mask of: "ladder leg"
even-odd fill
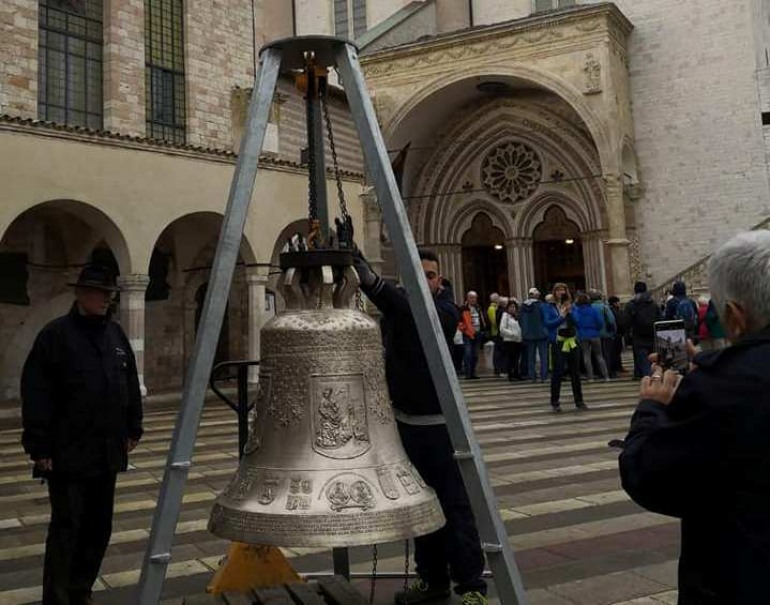
[[[473,508],[482,542],[495,578],[495,585],[502,604],[509,605],[526,605],[528,601],[487,474],[480,449],[474,435],[463,397],[443,335],[433,300],[424,277],[416,246],[371,101],[365,91],[365,84],[355,48],[345,43],[337,53],[337,63],[364,154],[365,163],[382,207],[383,215],[394,245],[401,277],[410,296],[410,303],[434,383],[436,387],[463,478]]]
[[[184,387],[181,404],[156,508],[154,514],[151,532],[139,582],[137,603],[141,605],[155,605],[159,602],[167,568],[171,558],[171,546],[181,506],[183,492],[197,435],[198,426],[224,315],[258,167],[258,159],[262,148],[270,110],[281,62],[281,51],[268,48],[263,54],[251,100],[245,135],[242,142],[214,259],[198,332]]]

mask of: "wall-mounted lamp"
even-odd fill
[[[502,250],[504,246],[501,244],[496,244],[495,246],[494,244],[494,249],[500,251],[498,250]]]
[[[575,240],[570,238],[565,240],[565,244],[570,245],[574,244],[574,242]]]

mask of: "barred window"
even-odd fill
[[[186,118],[183,27],[183,0],[145,0],[145,32],[147,137],[178,143],[184,143]]]
[[[564,8],[573,6],[576,4],[575,0],[535,0],[535,12],[541,12],[560,8]]]
[[[335,36],[346,38],[356,38],[363,34],[367,29],[366,22],[366,0],[334,0],[334,12]]]
[[[39,0],[39,62],[38,115],[41,120],[100,129],[103,123],[102,75],[103,29],[103,11],[102,0]]]

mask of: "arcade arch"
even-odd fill
[[[27,297],[0,298],[0,339],[5,345],[0,353],[0,400],[17,398],[22,366],[37,334],[52,318],[65,314],[73,303],[73,295],[67,284],[75,281],[82,266],[93,259],[94,254],[102,254],[113,260],[121,274],[131,271],[130,256],[126,240],[120,228],[99,208],[77,200],[62,199],[47,201],[33,206],[20,213],[3,232],[0,241],[0,252],[7,261],[17,265],[19,284],[6,284],[19,292],[24,292]]]

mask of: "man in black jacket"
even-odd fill
[[[447,522],[445,526],[436,532],[415,539],[415,557],[419,579],[411,588],[396,595],[394,602],[414,604],[445,598],[450,593],[450,579],[456,583],[455,591],[462,596],[462,605],[486,605],[486,584],[482,578],[484,559],[472,510],[457,463],[453,456],[453,449],[406,293],[384,281],[374,273],[359,252],[355,260],[355,268],[359,276],[362,290],[383,314],[382,326],[385,349],[386,377],[399,431],[405,450],[422,477],[436,492]],[[441,278],[438,259],[431,251],[419,251],[426,280],[433,295],[445,338],[450,346],[459,321],[457,309],[447,292],[440,290]]]
[[[679,605],[753,605],[770,602],[770,439],[770,256],[770,230],[740,234],[716,252],[709,263],[709,280],[713,300],[734,344],[728,349],[696,355],[692,371],[682,379],[676,372],[653,366],[653,374],[643,379],[640,403],[633,417],[620,462],[623,486],[635,501],[649,510],[681,518],[681,549],[679,571]]]
[[[91,592],[110,538],[116,473],[127,469],[128,453],[135,447],[142,434],[142,403],[135,359],[128,340],[119,325],[110,320],[109,308],[112,295],[117,289],[109,272],[102,267],[90,266],[83,269],[75,286],[76,300],[68,314],[48,323],[39,334],[25,363],[21,384],[23,430],[22,441],[25,450],[34,462],[33,476],[47,480],[51,510],[44,565],[43,605],[85,605],[91,603]]]
[[[654,323],[663,319],[663,312],[653,300],[645,282],[637,282],[634,286],[635,296],[625,307],[621,324],[624,330],[630,331],[633,341],[634,379],[640,379],[650,374],[649,355],[653,352],[654,344]]]

